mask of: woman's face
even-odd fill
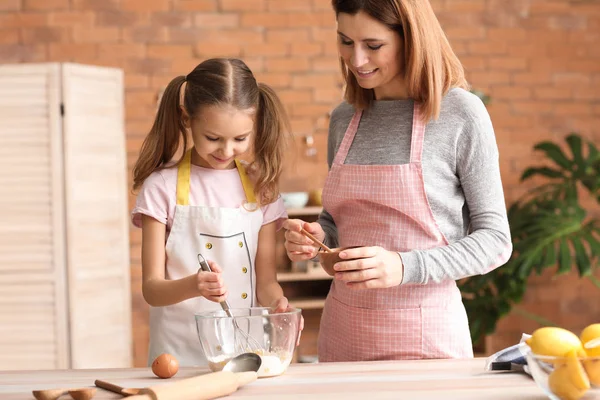
[[[365,89],[374,89],[376,99],[391,99],[404,96],[405,90],[402,75],[403,42],[399,34],[364,12],[361,11],[354,15],[343,13],[338,14],[337,20],[338,24],[338,46],[340,54],[346,65],[356,78],[360,86]]]

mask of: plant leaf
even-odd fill
[[[595,163],[600,160],[600,152],[592,142],[587,142],[588,148],[588,164],[591,166]]]
[[[593,233],[590,231],[584,232],[584,236],[590,247],[591,252],[593,256],[598,257],[600,257],[600,241],[594,237]]]
[[[580,136],[574,133],[573,133],[566,137],[567,144],[568,143],[574,158],[573,160],[575,164],[579,167],[583,169],[585,168],[584,161],[582,153],[582,140]]]
[[[476,318],[472,320],[470,320],[470,330],[471,336],[475,342],[475,338],[480,338],[482,337],[481,326],[482,328],[483,319],[481,318]]]
[[[540,270],[538,270],[538,273],[541,273],[541,269],[547,267],[551,267],[557,264],[558,261],[557,258],[555,243],[552,243],[546,247],[543,262],[542,262]]]
[[[560,242],[559,255],[559,266],[558,273],[560,274],[569,272],[571,269],[571,254],[566,240],[562,239]]]
[[[573,164],[573,161],[569,160],[563,152],[561,148],[556,144],[551,142],[545,141],[538,144],[534,146],[534,149],[542,151],[546,154],[546,156],[555,162],[559,166],[565,169],[569,170]]]
[[[524,278],[530,275],[532,268],[536,258],[537,258],[537,251],[532,254],[524,257],[523,256],[524,259],[520,265],[519,266],[518,271],[518,275],[520,278]]]
[[[510,312],[511,306],[509,302],[505,301],[501,301],[498,306],[498,310],[500,315],[502,316],[506,315]]]
[[[535,175],[541,175],[550,178],[559,178],[564,176],[562,172],[548,167],[530,167],[525,170],[521,177],[521,182]]]
[[[589,276],[591,273],[591,264],[586,250],[580,238],[572,238],[571,240],[575,253],[575,257],[577,266],[581,277]]]
[[[564,197],[563,197],[565,201],[576,201],[578,198],[577,188],[575,182],[576,181],[573,181],[568,183],[565,188]]]

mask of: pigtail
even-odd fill
[[[181,87],[186,79],[184,76],[178,76],[171,81],[167,86],[162,96],[159,107],[152,128],[142,144],[138,159],[133,169],[133,189],[135,190],[139,188],[152,172],[162,167],[172,159],[177,151],[182,138],[183,138],[183,148],[187,149],[187,138],[183,115],[183,111],[180,105],[180,93]]]
[[[255,178],[255,192],[261,204],[267,204],[276,200],[279,195],[279,181],[283,168],[283,159],[288,140],[287,136],[290,131],[289,121],[283,104],[272,88],[265,84],[259,82],[259,100],[256,118],[256,131],[254,147],[254,159],[252,167]]]

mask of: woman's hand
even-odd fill
[[[292,308],[289,304],[288,299],[285,297],[281,297],[272,304],[271,307],[274,311],[275,313],[282,312],[290,311]],[[300,342],[300,339],[302,331],[304,327],[304,320],[302,315],[300,315],[300,321],[297,341],[296,345],[298,346]]]
[[[386,250],[378,246],[371,247],[362,247],[345,250],[340,253],[340,257],[346,261],[340,261],[334,265],[335,275],[335,279],[345,282],[347,286],[353,289],[362,289],[385,288],[397,286],[403,281],[403,263],[398,253]]]
[[[197,287],[200,295],[206,298],[207,300],[215,302],[221,302],[225,300],[227,296],[227,289],[223,282],[221,272],[222,274],[222,268],[216,263],[212,261],[207,261],[211,269],[211,272],[199,270],[197,274]]]
[[[288,219],[283,224],[283,228],[286,228],[285,237],[285,247],[289,258],[293,261],[301,261],[313,258],[317,255],[318,247],[315,246],[313,241],[301,233],[302,228],[313,235],[314,237],[323,242],[325,237],[325,233],[320,224],[316,222],[310,223],[297,219]]]

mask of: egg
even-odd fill
[[[179,364],[176,358],[169,354],[165,353],[160,355],[153,361],[152,366],[152,372],[157,376],[164,379],[173,377],[178,371]]]

